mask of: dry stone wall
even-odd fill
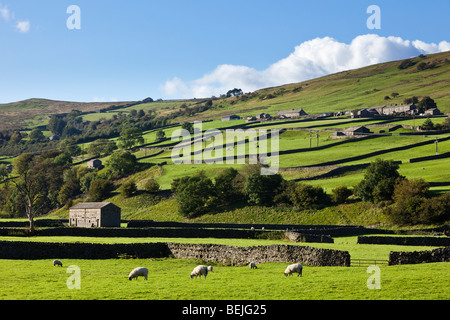
[[[220,263],[234,265],[243,265],[248,264],[252,261],[256,263],[277,262],[298,262],[313,266],[350,266],[350,255],[348,252],[335,250],[314,248],[304,246],[284,245],[259,246],[249,247],[237,247],[221,245],[205,244],[177,244],[169,243],[168,246],[171,253],[177,258],[185,258],[200,259],[212,263]]]
[[[36,259],[111,259],[129,256],[136,258],[155,258],[172,256],[176,258],[199,259],[209,262],[237,265],[248,264],[251,260],[257,263],[272,262],[298,262],[314,266],[350,266],[350,256],[348,252],[335,250],[313,248],[301,246],[285,245],[279,245],[252,247],[237,247],[221,245],[205,244],[146,243],[126,244],[65,243],[56,243],[13,241],[0,241],[0,259],[25,259],[29,260]]]
[[[450,247],[446,247],[444,248],[440,248],[432,250],[425,251],[405,252],[391,252],[389,258],[389,265],[415,264],[422,263],[446,262],[450,262]]]

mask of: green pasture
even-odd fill
[[[368,289],[367,282],[369,275],[365,267],[316,267],[305,265],[302,277],[285,277],[283,273],[288,263],[266,263],[258,265],[258,269],[252,271],[246,266],[228,266],[221,264],[212,264],[215,270],[208,274],[207,279],[190,279],[189,274],[197,264],[211,264],[198,260],[166,258],[162,259],[127,259],[87,260],[69,259],[63,260],[64,268],[52,267],[52,260],[0,260],[0,300],[194,300],[397,300],[445,300],[450,298],[449,279],[449,263],[438,263],[396,266],[380,266],[381,289]],[[137,242],[164,242],[213,243],[244,246],[272,244],[277,241],[264,240],[214,239],[116,238],[112,239],[98,238],[42,237],[34,240],[38,241],[122,243]],[[310,246],[349,250],[353,258],[386,259],[390,250],[400,251],[429,250],[431,247],[417,247],[382,245],[357,245],[354,237],[336,238],[336,244],[305,244]],[[78,266],[80,271],[80,289],[69,289],[66,283],[73,284],[69,278],[73,275],[67,272],[68,266]],[[142,278],[132,281],[127,278],[130,271],[139,266],[149,268],[149,276],[147,282]],[[12,240],[7,237],[1,237],[1,240]]]

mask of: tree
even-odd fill
[[[52,115],[47,126],[47,129],[56,135],[62,135],[64,129],[67,123],[64,120],[61,116],[57,115]]]
[[[238,175],[238,171],[233,168],[227,168],[221,172],[215,179],[215,188],[217,197],[219,202],[223,205],[227,205],[243,197],[238,187],[236,189],[235,180]]]
[[[53,158],[60,153],[56,152],[50,152],[37,156],[25,153],[19,156],[13,161],[14,169],[14,173],[18,176],[11,181],[15,187],[16,196],[13,200],[15,206],[20,210],[24,210],[25,214],[29,221],[29,229],[32,234],[34,231],[34,218],[48,210],[55,208],[58,204],[57,196],[59,191],[64,183],[63,178],[63,171],[66,166],[57,165]]]
[[[182,129],[186,130],[190,133],[192,134],[194,133],[194,129],[193,124],[189,122],[185,122],[184,124],[183,122]]]
[[[233,89],[228,91],[226,95],[228,97],[234,96],[238,96],[243,95],[243,93],[242,89],[235,88]]]
[[[376,161],[372,162],[367,169],[363,179],[355,188],[355,194],[364,201],[375,202],[386,200],[391,200],[396,180],[404,178],[398,172],[399,166],[391,160],[387,160],[377,159]]]
[[[14,168],[15,172],[19,177],[13,180],[13,182],[19,195],[20,201],[25,208],[26,215],[29,221],[29,227],[30,233],[34,233],[34,218],[39,214],[42,194],[37,186],[37,178],[33,171],[33,168],[36,157],[31,154],[22,154],[14,160]]]
[[[135,155],[134,155],[129,152],[117,152],[110,156],[110,157],[106,164],[107,171],[110,177],[117,178],[123,177],[133,172],[137,164],[137,160]]]
[[[205,213],[209,209],[211,201],[214,195],[214,185],[211,179],[207,178],[202,171],[191,177],[184,177],[178,180],[176,188],[176,199],[179,211],[184,217],[193,217],[197,215]]]
[[[158,130],[156,133],[156,142],[162,141],[166,138],[165,133],[163,130]]]
[[[429,118],[427,118],[424,122],[421,127],[424,130],[432,130],[434,129],[434,125],[433,121]]]
[[[428,96],[426,97],[425,97],[419,102],[418,103],[418,112],[420,113],[424,113],[426,110],[434,108],[437,108],[437,104],[436,103],[433,99]]]
[[[128,128],[121,131],[120,136],[118,139],[118,146],[123,149],[127,149],[131,148],[136,145],[144,143],[144,139],[143,139],[141,130],[137,128],[133,127],[134,128]]]
[[[264,206],[272,204],[277,193],[276,192],[282,183],[283,179],[279,174],[265,176],[258,173],[256,174],[252,174],[247,177],[244,187],[244,191],[248,198],[248,203],[255,205],[262,205]]]
[[[45,137],[41,130],[37,128],[36,128],[32,130],[29,135],[30,140],[38,142],[41,141],[45,140]]]
[[[88,148],[88,153],[96,157],[103,155],[111,154],[113,151],[117,149],[117,146],[115,142],[107,139],[98,139],[90,144]]]
[[[106,179],[97,179],[93,181],[92,180],[89,191],[89,196],[91,200],[97,202],[97,201],[101,201],[107,198],[114,189],[114,186],[112,182]]]

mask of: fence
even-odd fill
[[[380,265],[384,266],[388,266],[389,262],[388,260],[372,259],[351,259],[350,262],[350,266],[353,267],[367,267],[372,265],[376,265],[380,266]]]

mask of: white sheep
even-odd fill
[[[58,266],[63,267],[63,265],[61,261],[59,260],[53,260],[53,266]]]
[[[129,277],[129,280],[135,279],[137,280],[139,276],[143,276],[146,281],[148,278],[148,269],[144,267],[138,267],[134,269],[130,272],[128,279]]]
[[[251,262],[249,265],[250,269],[257,269],[257,267],[255,263],[256,262]]]
[[[207,267],[208,271],[208,272],[212,272],[213,270],[213,266],[209,266]]]
[[[192,280],[195,276],[196,279],[199,275],[200,276],[200,280],[202,275],[203,275],[206,281],[206,277],[208,273],[208,267],[207,267],[203,265],[198,265],[200,266],[195,267],[190,276]]]
[[[298,276],[302,276],[302,272],[303,266],[300,264],[292,264],[287,267],[284,273],[285,276],[289,276],[293,274],[294,273],[298,273]]]

